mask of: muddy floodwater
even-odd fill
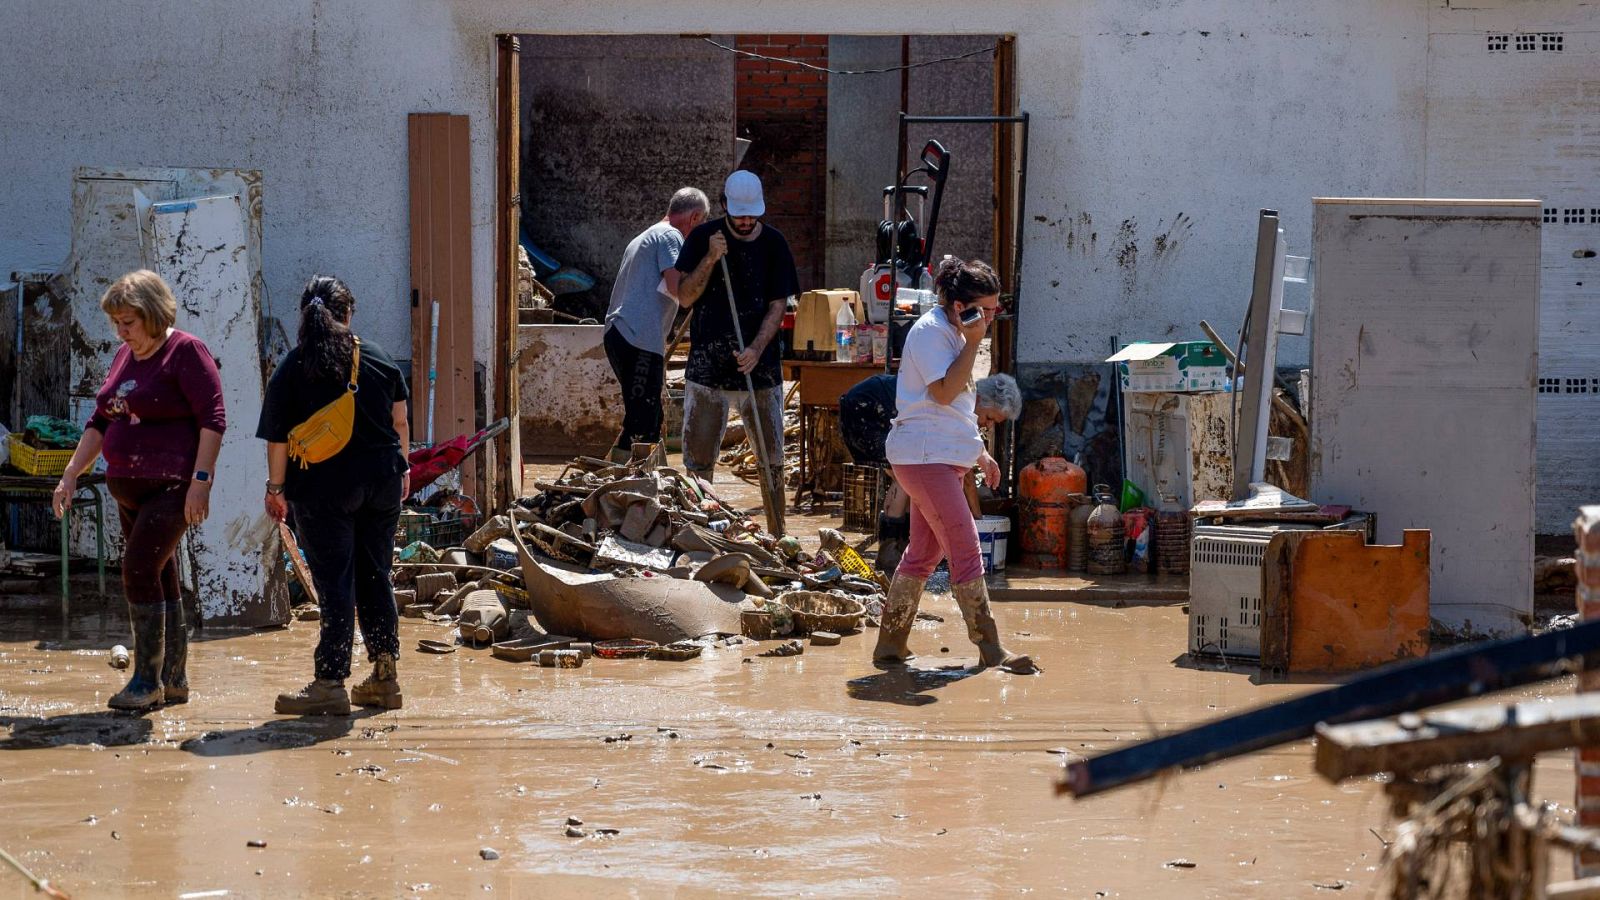
[[[917,669],[884,673],[868,664],[872,631],[794,658],[752,658],[761,645],[717,648],[690,662],[592,660],[576,671],[506,663],[474,649],[437,657],[416,652],[417,638],[449,636],[446,628],[402,619],[404,710],[307,720],[271,714],[274,695],[307,681],[315,623],[269,632],[207,636],[191,647],[192,702],[140,718],[103,710],[124,675],[107,668],[105,648],[126,638],[124,621],[95,600],[79,601],[64,641],[54,598],[4,598],[0,610],[0,846],[75,896],[345,897],[875,894],[978,896],[1034,892],[1080,897],[1368,897],[1382,894],[1381,838],[1393,835],[1379,784],[1367,780],[1333,787],[1313,775],[1308,741],[1075,803],[1052,792],[1063,761],[1309,689],[1309,685],[1253,684],[1249,674],[1181,666],[1185,620],[1179,607],[1100,608],[1065,603],[996,605],[1003,636],[1046,668],[1035,678],[946,667],[976,661],[948,596],[929,598],[922,607],[946,621],[920,623],[912,635]],[[1559,753],[1539,762],[1536,795],[1571,806],[1572,756]],[[0,897],[33,895],[16,873],[0,867]],[[566,836],[568,816],[581,819],[585,837]],[[1572,689],[1564,680],[1540,688],[1561,695]]]

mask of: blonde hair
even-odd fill
[[[156,336],[175,325],[177,306],[174,295],[159,274],[150,270],[142,269],[125,274],[110,286],[103,295],[100,304],[107,316],[122,310],[133,310],[141,319],[147,331]]]

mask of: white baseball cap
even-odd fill
[[[726,180],[724,190],[725,206],[728,216],[763,216],[765,209],[761,181],[754,173],[747,170],[739,170],[732,173]]]

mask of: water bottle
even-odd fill
[[[111,648],[108,661],[108,665],[114,669],[122,670],[127,669],[130,663],[130,657],[129,652],[124,645],[118,644]]]
[[[851,303],[843,303],[836,316],[836,362],[854,362],[854,333],[856,321]]]

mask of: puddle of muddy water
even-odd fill
[[[123,640],[121,618],[89,601],[77,604],[64,642],[51,604],[0,608],[0,846],[77,896],[164,896],[226,889],[234,897],[599,893],[784,895],[806,892],[989,895],[1034,889],[1078,896],[1324,896],[1313,883],[1347,882],[1345,896],[1368,896],[1382,884],[1380,834],[1393,836],[1379,786],[1368,780],[1333,787],[1313,775],[1308,741],[1079,802],[1054,797],[1053,780],[1066,760],[1310,689],[1310,685],[1253,684],[1247,673],[1175,667],[1186,627],[1179,610],[1006,603],[996,611],[1014,649],[1034,654],[1047,671],[1033,678],[959,668],[975,661],[952,600],[941,596],[925,606],[946,620],[917,625],[915,669],[881,673],[869,664],[871,633],[787,659],[751,659],[761,645],[711,649],[691,663],[592,660],[578,671],[505,663],[473,649],[438,657],[415,652],[416,638],[445,636],[439,627],[403,621],[405,710],[333,720],[272,716],[273,695],[307,680],[314,625],[199,640],[191,648],[192,703],[138,719],[102,711],[123,678],[96,651]],[[1536,794],[1567,804],[1573,790],[1570,754],[1540,760]],[[567,837],[567,817],[581,818],[586,837]],[[1554,681],[1541,690],[1564,695],[1571,683]]]

